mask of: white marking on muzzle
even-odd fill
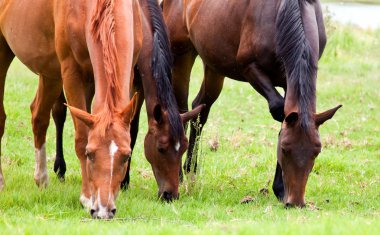
[[[180,142],[178,141],[175,146],[175,150],[178,152],[180,148]]]
[[[98,209],[99,207],[98,214],[97,213],[98,217],[102,218],[106,218],[108,216],[107,207],[107,206],[104,207],[101,202],[100,191],[100,189],[98,189]]]

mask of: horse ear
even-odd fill
[[[95,120],[95,117],[87,112],[77,108],[70,106],[69,105],[65,103],[65,104],[69,109],[72,115],[73,116],[78,119],[82,121],[87,126],[91,128],[94,124]]]
[[[183,123],[185,123],[194,118],[198,116],[198,115],[206,105],[204,104],[202,104],[198,106],[192,110],[188,112],[181,114],[181,118]]]
[[[286,124],[293,124],[298,121],[299,117],[299,114],[297,112],[293,112],[291,113],[285,117],[285,120]]]
[[[154,118],[157,123],[160,124],[162,123],[163,119],[163,115],[162,108],[160,104],[158,104],[154,107],[153,114]]]
[[[336,111],[342,107],[342,105],[338,105],[338,106],[334,108],[319,114],[316,114],[315,117],[315,122],[316,126],[320,126],[321,125],[326,121],[330,119],[335,115]]]
[[[137,108],[138,97],[138,93],[136,92],[125,109],[121,112],[122,117],[124,118],[124,122],[129,125],[130,124],[132,120],[135,115]]]

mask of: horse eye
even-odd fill
[[[93,161],[95,156],[96,155],[92,152],[85,151],[87,152],[85,154],[87,158],[91,161]]]
[[[165,149],[160,147],[159,146],[158,150],[161,154],[165,153]]]
[[[132,157],[131,156],[130,154],[124,154],[126,155],[122,155],[122,162],[125,163],[128,161],[130,161],[128,160]]]
[[[285,155],[289,155],[290,154],[290,150],[287,150],[283,148],[281,148],[283,154]]]

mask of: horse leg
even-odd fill
[[[86,89],[86,84],[80,68],[75,59],[70,56],[61,61],[62,79],[67,101],[69,105],[84,110],[86,110],[88,106],[86,100]],[[87,173],[86,165],[87,159],[85,153],[88,140],[88,127],[84,123],[74,117],[73,119],[75,131],[75,150],[78,158],[80,162],[82,179],[82,185],[81,189],[80,202],[86,209],[90,209],[92,204],[91,197],[90,188]]]
[[[32,114],[32,123],[34,136],[35,156],[35,166],[34,179],[36,183],[39,187],[46,187],[48,184],[48,177],[46,165],[46,148],[45,144],[46,140],[46,134],[49,123],[50,117],[50,112],[55,102],[61,93],[62,89],[62,80],[59,78],[50,78],[40,75],[38,89],[35,97],[30,107]]]
[[[138,88],[134,86],[132,91],[131,94],[132,95],[136,92],[138,92],[138,99],[137,101],[135,115],[130,125],[131,144],[132,154],[137,138],[138,131],[139,125],[139,120],[141,108],[144,100],[144,94],[142,88]],[[121,189],[125,191],[128,187],[130,182],[130,171],[131,161],[132,157],[130,157],[128,161],[128,164],[126,173],[125,177],[121,183]],[[139,75],[136,71],[134,75],[139,76]]]
[[[56,156],[54,164],[54,171],[57,175],[61,182],[66,178],[64,178],[66,170],[66,165],[63,152],[63,134],[64,124],[66,120],[67,108],[64,104],[66,101],[63,90],[62,90],[61,94],[53,106],[52,113],[53,118],[56,128]],[[91,102],[94,95],[94,84],[86,86],[86,101],[87,111],[91,113]]]
[[[194,49],[184,54],[174,56],[174,60],[172,72],[172,83],[174,92],[179,110],[180,113],[184,113],[188,112],[188,101],[189,89],[190,75],[193,66],[197,55]],[[183,180],[183,176],[182,169],[180,166],[180,173],[179,171],[180,178],[180,182],[184,181]],[[187,129],[187,123],[184,123],[185,133]],[[180,164],[182,165],[182,161]]]
[[[196,59],[197,55],[195,51],[192,50],[184,54],[179,55],[175,55],[174,58],[172,73],[172,83],[174,92],[179,110],[180,113],[184,113],[188,112],[188,104],[189,88],[190,76],[192,68]]]
[[[3,136],[5,127],[6,116],[3,103],[4,97],[4,89],[7,71],[14,57],[14,55],[11,51],[8,46],[5,42],[1,37],[0,42],[0,191],[3,189],[4,185],[4,180],[2,171],[1,160],[1,140]]]
[[[63,148],[63,132],[64,124],[66,120],[67,107],[63,104],[67,102],[66,101],[63,90],[62,90],[60,95],[53,106],[52,113],[52,114],[56,129],[56,156],[54,164],[54,171],[57,175],[60,181],[64,181],[64,178],[66,170],[66,164],[64,159]]]
[[[275,88],[272,83],[269,77],[265,74],[256,66],[256,65],[252,64],[243,71],[243,75],[246,79],[253,87],[256,91],[262,95],[268,101],[270,113],[275,120],[282,122],[285,117],[284,110],[284,99]]]
[[[276,170],[274,179],[273,183],[272,188],[274,192],[279,201],[283,200],[284,196],[284,187],[282,175],[282,171],[281,167],[277,161],[277,163]]]
[[[197,167],[197,154],[199,144],[198,139],[206,122],[212,105],[220,95],[223,85],[224,80],[224,76],[217,73],[210,68],[205,64],[204,75],[204,79],[200,90],[198,94],[192,104],[192,107],[195,108],[201,104],[205,104],[205,106],[202,110],[200,114],[200,121],[198,124],[196,119],[191,121],[189,146],[187,154],[187,158],[184,166],[184,170],[188,173],[193,169],[195,174]],[[194,162],[192,161],[194,157]]]

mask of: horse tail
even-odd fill
[[[317,59],[313,55],[311,46],[306,36],[302,14],[302,10],[308,0],[282,0],[282,5],[278,13],[276,23],[276,39],[277,53],[283,65],[287,79],[287,86],[295,92],[298,102],[300,117],[300,126],[306,130],[311,122],[314,108],[310,108],[315,106],[315,93],[316,95],[315,81],[317,74]]]
[[[173,61],[170,46],[167,30],[163,17],[161,8],[157,0],[147,0],[147,3],[151,19],[151,24],[153,36],[152,66],[153,76],[156,82],[158,99],[162,106],[167,110],[171,129],[171,134],[175,141],[179,141],[183,132],[183,127],[180,115],[179,115],[177,103],[175,98],[171,82],[172,80],[172,75],[171,70]]]

